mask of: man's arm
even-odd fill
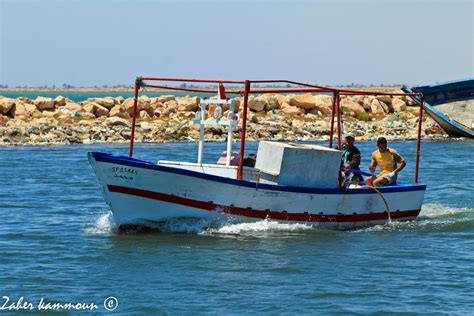
[[[399,163],[398,167],[393,171],[394,174],[398,174],[406,165],[406,163],[402,156],[397,152],[393,152],[395,153],[392,153],[394,157],[394,160],[398,163]]]
[[[369,166],[369,170],[373,173],[375,173],[375,171],[377,164],[375,160],[373,155],[372,154],[371,162]]]

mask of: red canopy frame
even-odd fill
[[[231,84],[240,86],[244,89],[236,90],[225,90],[226,94],[242,95],[243,99],[241,137],[240,150],[239,154],[240,158],[240,162],[237,173],[237,179],[243,180],[243,165],[245,149],[248,103],[249,94],[279,93],[333,93],[333,98],[331,116],[331,121],[329,145],[331,149],[333,145],[334,129],[334,121],[337,117],[337,147],[340,151],[342,147],[341,140],[341,122],[340,99],[341,95],[369,95],[408,96],[419,96],[419,114],[416,157],[414,183],[418,183],[419,163],[421,148],[421,135],[424,97],[422,93],[397,93],[351,90],[320,86],[288,80],[229,80],[178,78],[146,77],[138,77],[135,82],[134,97],[134,102],[131,137],[130,141],[129,156],[133,157],[134,140],[138,102],[138,96],[140,88],[145,87],[165,89],[176,91],[216,93],[216,90],[207,88],[192,88],[172,86],[156,84],[146,84],[145,81],[170,82],[187,82],[202,83]],[[252,88],[252,84],[263,84],[261,83],[286,84],[290,84],[299,86],[301,87],[279,88]]]

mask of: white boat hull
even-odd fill
[[[388,202],[391,220],[411,220],[416,218],[420,212],[426,185],[401,185],[379,188],[382,195],[369,188],[345,189],[319,189],[256,183],[252,181],[245,181],[166,166],[158,165],[126,157],[94,152],[89,154],[89,160],[98,178],[105,199],[113,212],[114,218],[119,227],[124,227],[164,221],[177,218],[212,218],[226,214],[256,220],[265,218],[290,222],[302,222],[326,228],[339,229],[350,229],[386,223],[389,217],[383,198]]]

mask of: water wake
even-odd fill
[[[284,223],[265,219],[260,221],[252,222],[247,222],[231,224],[216,228],[208,229],[202,233],[207,235],[218,234],[241,235],[241,234],[254,233],[293,232],[297,232],[314,229],[314,227],[309,225],[297,223]]]
[[[465,207],[461,208],[452,207],[439,204],[433,204],[429,203],[423,205],[422,210],[420,217],[435,218],[439,218],[460,217],[458,216],[474,219],[474,208]]]
[[[423,205],[422,210],[417,220],[404,222],[394,221],[385,225],[379,225],[359,230],[356,232],[379,231],[397,231],[430,232],[439,232],[462,231],[474,229],[474,208],[464,207],[460,208],[438,204],[428,203]]]
[[[255,236],[257,235],[268,236],[269,234],[298,233],[321,230],[312,225],[301,223],[292,223],[280,222],[266,219],[252,222],[247,222],[235,217],[223,215],[221,217],[205,219],[182,218],[169,220],[161,223],[147,223],[146,225],[152,232],[181,233],[196,234],[209,236],[216,235],[250,235]],[[386,231],[418,231],[422,232],[457,231],[461,231],[469,229],[474,229],[474,208],[459,208],[441,205],[442,204],[425,204],[417,220],[404,222],[392,221],[388,222],[384,225],[379,225],[372,227],[355,230],[355,232]],[[93,224],[85,229],[86,235],[106,235],[117,233],[117,227],[113,219],[113,214],[109,211],[99,216]]]
[[[222,216],[217,218],[201,219],[187,218],[173,219],[160,223],[146,223],[147,230],[131,230],[130,233],[139,232],[145,232],[184,233],[204,235],[241,235],[258,233],[295,232],[313,229],[313,227],[309,225],[297,223],[283,223],[266,219],[253,222],[244,222],[237,218],[229,216]],[[110,211],[105,214],[101,214],[91,226],[85,229],[86,235],[109,235],[118,232],[117,227],[114,221],[112,212]]]

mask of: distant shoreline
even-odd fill
[[[134,88],[96,88],[92,87],[76,88],[38,88],[29,87],[25,88],[0,88],[0,93],[5,92],[70,92],[130,92],[134,93]],[[400,86],[375,86],[371,87],[369,86],[353,87],[346,86],[344,87],[330,87],[335,88],[351,90],[360,90],[385,91],[389,91],[400,90]],[[149,92],[176,92],[176,90],[168,89],[146,88]],[[274,87],[261,87],[258,89],[270,89]],[[198,87],[201,88],[211,88],[209,87]]]
[[[87,88],[0,88],[0,93],[3,92],[134,92],[134,88],[93,88],[89,87]],[[168,91],[172,90],[158,89],[153,90],[159,92]]]

